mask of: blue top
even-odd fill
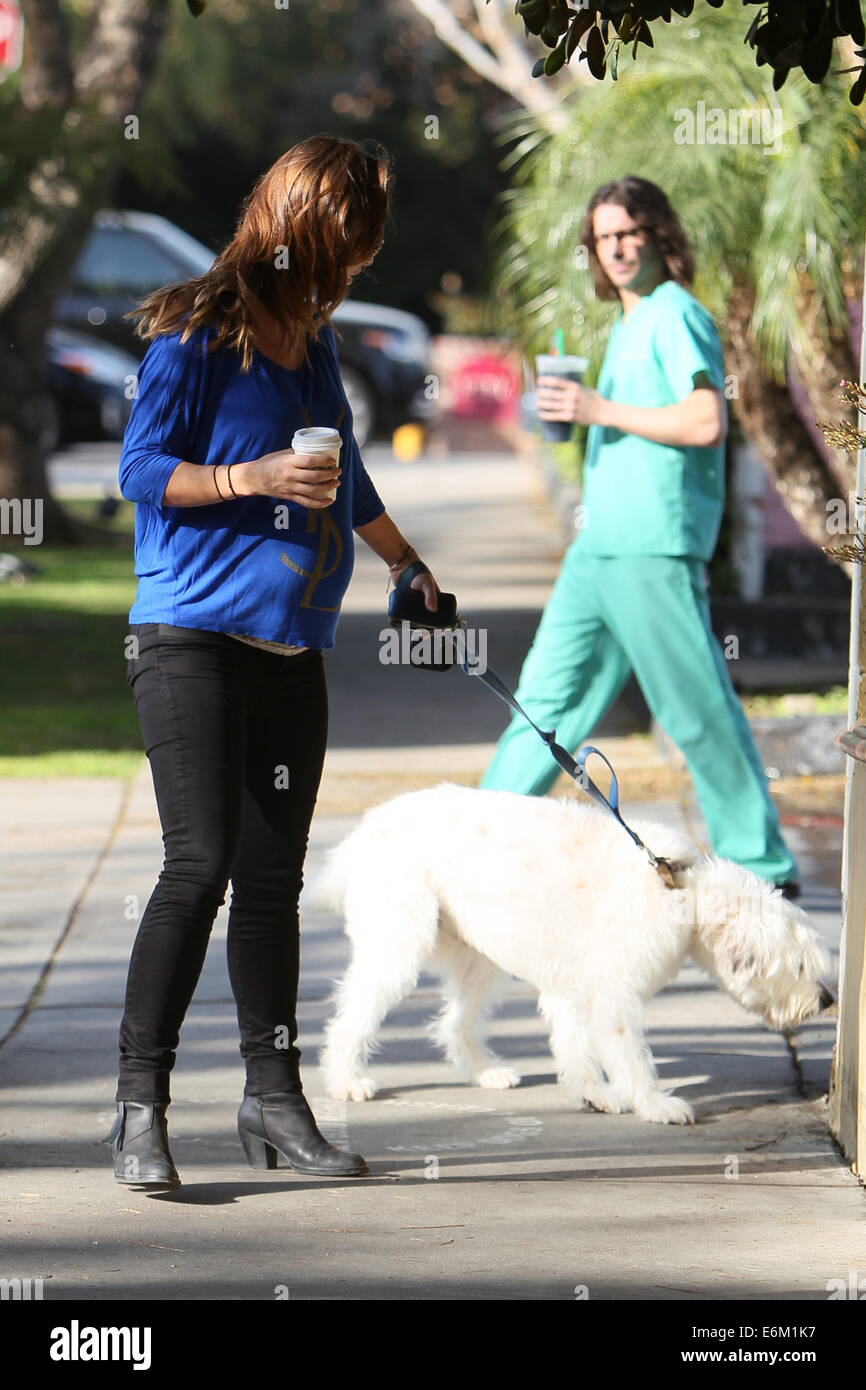
[[[134,555],[139,588],[128,618],[135,623],[162,622],[177,626],[247,635],[285,644],[324,649],[332,647],[341,603],[355,563],[353,529],[376,519],[385,509],[364,467],[352,430],[352,415],[340,377],[335,337],[329,326],[309,346],[309,362],[292,371],[256,351],[249,373],[242,373],[240,352],[226,346],[204,354],[213,327],[203,326],[181,345],[179,333],[158,335],[150,345],[139,370],[137,394],[124,437],[118,470],[121,496],[136,503]],[[259,495],[191,507],[162,505],[165,486],[182,459],[205,467],[252,460],[290,446],[295,429],[311,425],[336,427],[342,436],[341,478],[333,505],[311,510],[296,502]]]

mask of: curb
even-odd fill
[[[759,716],[748,720],[768,777],[773,781],[778,778],[845,773],[846,755],[835,743],[836,736],[848,727],[845,715],[830,714],[801,716]],[[672,765],[684,768],[686,764],[682,754],[663,729],[653,719],[651,730],[654,745],[663,759]]]

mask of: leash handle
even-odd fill
[[[659,875],[668,888],[676,889],[674,874],[684,865],[656,856],[628,825],[623,819],[619,810],[619,794],[618,783],[614,769],[603,753],[592,745],[584,745],[578,750],[576,761],[581,773],[579,784],[594,800],[608,808],[630,836],[637,847],[645,853],[652,867]],[[611,775],[611,785],[609,791],[609,797],[605,797],[586,772],[585,764],[587,757],[592,754],[598,755],[607,766]]]
[[[584,745],[577,751],[576,762],[581,771],[581,786],[593,799],[604,804],[621,820],[619,809],[619,795],[618,782],[614,769],[604,754],[594,746]],[[598,756],[607,766],[611,776],[611,782],[608,798],[603,794],[590,777],[585,766],[587,757],[592,754]]]
[[[652,866],[657,870],[659,862],[650,850],[624,820],[619,810],[619,791],[617,778],[612,766],[604,754],[594,746],[582,745],[576,756],[576,765],[580,770],[578,785],[595,801],[609,810],[629,835],[636,846],[642,850],[648,857]],[[609,769],[611,776],[611,783],[608,797],[595,785],[585,768],[586,758],[592,754],[598,756]]]
[[[471,667],[467,658],[459,664],[466,674],[475,676],[514,712],[523,718],[540,737],[559,766],[596,802],[610,811],[635,844],[646,856],[651,866],[670,890],[676,888],[674,874],[684,865],[656,856],[623,819],[619,809],[619,787],[614,769],[603,753],[592,745],[582,745],[574,759],[557,741],[555,730],[545,731],[533,721],[498,675],[489,667],[482,671],[477,663]],[[592,753],[600,757],[610,771],[611,781],[608,798],[594,783],[586,770],[585,761]],[[461,620],[460,625],[465,627],[465,620]]]
[[[439,592],[437,608],[433,611],[427,610],[423,592],[411,589],[412,581],[420,574],[431,574],[428,566],[419,560],[410,564],[403,569],[395,582],[388,601],[388,614],[391,625],[397,627],[406,620],[414,627],[425,628],[430,631],[465,626],[458,616],[457,601],[455,594]]]

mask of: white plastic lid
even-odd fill
[[[332,450],[342,442],[341,436],[338,430],[332,427],[305,427],[296,431],[292,441],[292,450],[307,452],[326,452]]]

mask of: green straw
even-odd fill
[[[564,335],[563,330],[559,329],[555,331],[554,340],[555,344],[554,351],[554,355],[565,355],[564,342]]]

